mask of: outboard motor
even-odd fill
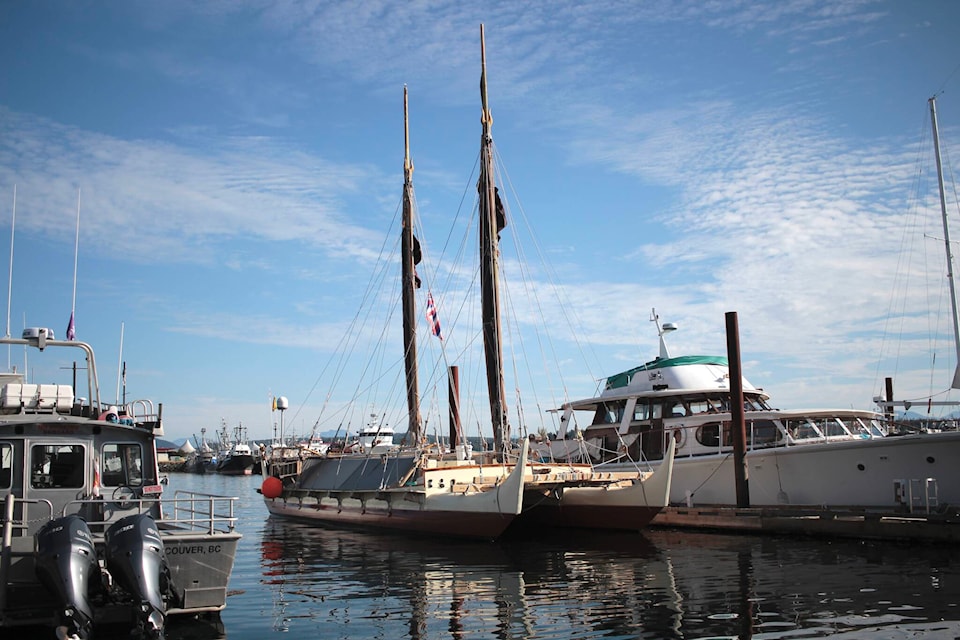
[[[162,541],[154,519],[149,514],[137,514],[122,518],[109,527],[105,534],[106,546],[106,566],[118,584],[132,596],[138,607],[136,624],[140,635],[152,638],[163,638],[165,611],[163,595],[169,589],[170,573],[166,560]]]
[[[74,514],[52,520],[44,525],[35,535],[37,550],[35,572],[42,585],[57,597],[61,608],[58,614],[58,636],[84,640],[90,636],[93,623],[93,611],[88,597],[91,585],[99,585],[100,570],[90,529],[82,518]]]

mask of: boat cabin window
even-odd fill
[[[102,484],[106,487],[112,487],[124,485],[129,486],[141,486],[143,481],[143,459],[141,446],[136,443],[109,443],[102,446]]]
[[[765,419],[761,420],[746,420],[747,443],[748,447],[762,447],[774,445],[781,441],[783,436],[776,423],[772,420]],[[730,422],[708,423],[697,428],[695,437],[698,442],[707,447],[733,447],[733,430]]]
[[[771,410],[770,406],[760,397],[744,396],[744,411],[767,411]]]
[[[747,427],[747,434],[750,446],[757,447],[762,447],[775,444],[782,439],[782,433],[774,421],[768,419],[748,420]]]
[[[651,415],[650,404],[639,399],[635,404],[634,411],[633,421],[645,421],[651,419]]]
[[[82,445],[34,445],[31,450],[30,460],[31,476],[31,487],[36,488],[83,488],[85,477],[84,473],[86,456]]]
[[[816,421],[822,433],[826,436],[845,436],[849,435],[842,422],[837,417],[831,417]]]
[[[10,489],[12,485],[13,457],[13,446],[9,443],[0,443],[0,490],[6,489]]]
[[[596,412],[594,417],[593,424],[619,424],[622,419],[625,407],[623,402],[617,403],[602,403],[597,406]]]
[[[682,417],[691,415],[690,411],[686,406],[684,402],[669,402],[664,405],[663,418]]]
[[[786,428],[791,437],[796,440],[813,439],[822,437],[821,433],[816,425],[807,418],[786,421]]]
[[[689,409],[691,414],[716,413],[726,410],[727,403],[723,402],[718,399],[700,398],[702,399],[693,399],[688,402]]]
[[[697,441],[702,445],[708,447],[717,447],[720,445],[721,423],[706,423],[697,428],[695,436]],[[723,430],[729,434],[729,427]],[[729,436],[724,439],[729,440]]]
[[[859,418],[850,416],[852,417],[837,417],[846,427],[852,435],[864,437],[882,437],[886,435],[875,420],[864,421]]]
[[[886,429],[876,420],[870,420],[866,422],[857,419],[858,428],[855,429],[849,425],[848,426],[854,434],[868,434],[874,437],[885,437],[887,433]]]

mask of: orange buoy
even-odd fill
[[[283,484],[279,478],[271,476],[264,479],[261,488],[261,492],[264,497],[272,499],[278,497],[282,494]]]

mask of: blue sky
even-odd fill
[[[80,220],[76,314],[78,338],[96,347],[103,397],[115,397],[122,325],[128,396],[163,401],[167,437],[177,438],[242,422],[253,438],[272,435],[271,395],[288,396],[287,428],[305,433],[334,404],[345,406],[363,365],[346,365],[336,386],[323,378],[342,338],[350,329],[383,246],[392,246],[402,185],[402,87],[408,85],[418,213],[427,257],[445,257],[455,219],[469,219],[479,141],[479,24],[485,23],[494,140],[509,184],[510,233],[528,226],[549,268],[530,272],[536,290],[558,289],[562,307],[541,303],[555,329],[561,316],[576,318],[577,340],[556,338],[549,350],[563,379],[543,404],[525,408],[526,419],[561,396],[592,396],[598,379],[652,358],[658,349],[649,310],[681,326],[670,338],[674,353],[725,353],[724,313],[738,311],[745,375],[784,408],[822,405],[869,408],[889,375],[899,397],[919,397],[946,389],[950,373],[930,373],[930,362],[951,371],[956,361],[946,315],[943,253],[926,100],[937,92],[943,152],[960,151],[960,4],[951,1],[549,2],[55,2],[41,1],[0,4],[0,264],[7,265],[14,185],[17,189],[11,327],[51,326],[62,338],[71,309],[78,187]],[[466,280],[452,280],[452,267],[423,265],[443,320],[451,318]],[[466,325],[448,322],[445,355],[423,335],[421,357],[454,365],[475,347]],[[31,377],[65,376],[63,361],[38,370],[27,364]],[[533,296],[518,294],[509,306],[529,320]],[[527,393],[519,375],[507,394]]]

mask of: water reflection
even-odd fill
[[[877,637],[911,630],[928,635],[940,631],[954,638],[960,613],[947,594],[959,587],[955,553],[943,548],[850,543],[652,531],[645,536],[630,534],[579,534],[487,544],[412,539],[401,536],[337,530],[267,519],[260,544],[262,580],[272,600],[271,630],[283,632],[323,628],[323,637],[423,638],[462,638],[482,636],[500,638],[782,638],[864,633]]]
[[[230,640],[259,640],[293,633],[294,637],[434,640],[539,638],[544,639],[594,638],[669,639],[743,638],[872,638],[894,640],[910,637],[957,639],[960,635],[960,610],[954,602],[960,590],[960,553],[948,546],[911,546],[886,543],[704,534],[664,530],[633,534],[553,536],[537,540],[510,540],[495,544],[418,540],[396,535],[343,531],[270,519],[255,489],[260,479],[173,474],[170,487],[239,496],[239,527],[243,535],[222,620]],[[206,626],[180,625],[191,635],[168,634],[204,640],[225,637]]]

